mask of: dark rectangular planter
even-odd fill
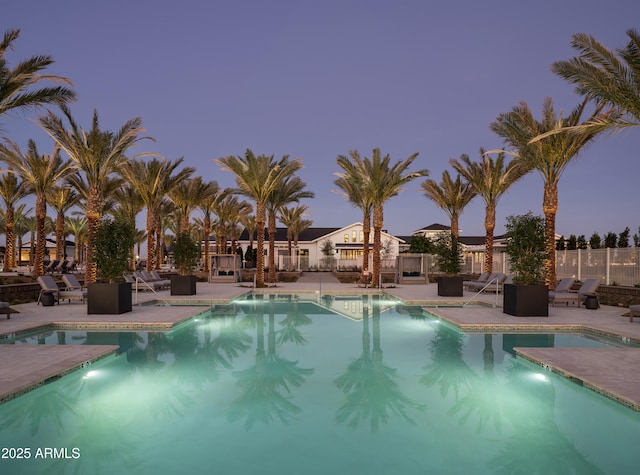
[[[87,302],[88,300],[87,314],[120,314],[132,311],[132,287],[130,282],[123,282],[121,283],[92,283],[88,285]]]
[[[438,296],[444,296],[459,297],[463,296],[463,278],[460,276],[437,276]]]
[[[548,288],[544,285],[528,285],[504,284],[503,307],[503,312],[510,315],[517,316],[539,316],[548,317]]]
[[[170,295],[196,295],[196,275],[188,275],[184,276],[180,275],[170,275]]]

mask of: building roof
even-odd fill
[[[443,225],[438,223],[433,223],[432,225],[426,226],[415,231],[414,230],[414,234],[418,232],[425,231],[448,231],[451,229],[450,226]]]

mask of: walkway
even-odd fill
[[[640,343],[640,318],[632,323],[624,315],[627,309],[605,306],[593,311],[578,307],[549,307],[549,317],[535,317],[519,318],[506,315],[493,304],[501,305],[501,298],[491,294],[479,295],[472,306],[462,308],[461,303],[475,296],[467,292],[462,300],[438,297],[435,283],[387,287],[383,290],[410,305],[422,305],[427,311],[467,332],[496,333],[536,332],[543,333],[562,331],[595,333]],[[197,295],[192,297],[170,296],[168,289],[157,293],[141,292],[134,296],[134,302],[142,303],[160,299],[169,302],[180,302],[184,305],[170,306],[135,305],[132,312],[119,315],[87,315],[85,303],[66,303],[45,308],[32,303],[13,306],[21,313],[13,314],[10,320],[0,319],[0,338],[11,337],[15,334],[52,326],[57,329],[75,329],[80,328],[160,330],[165,331],[201,312],[205,306],[217,303],[225,303],[252,290],[249,286],[241,286],[236,284],[198,283]],[[571,378],[640,412],[640,348],[625,347],[607,350],[576,348],[530,348],[518,350],[518,356],[527,358],[554,371]],[[0,345],[0,402],[13,398],[49,380],[72,370],[83,364],[113,353],[114,347],[68,346],[52,347],[32,345],[27,348],[13,345]],[[363,289],[354,284],[342,284],[331,273],[305,272],[296,283],[280,283],[261,292],[337,292],[349,294],[378,292],[374,289]]]

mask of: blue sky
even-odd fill
[[[301,157],[305,166],[300,175],[317,197],[308,201],[314,226],[344,226],[361,220],[361,213],[332,191],[337,155],[356,149],[367,157],[375,146],[399,161],[419,151],[414,168],[427,168],[438,182],[450,159],[465,153],[478,160],[480,148],[500,148],[503,142],[489,130],[489,123],[524,99],[538,116],[545,97],[551,96],[557,109],[569,112],[580,100],[569,84],[549,72],[552,62],[574,56],[569,40],[574,32],[590,33],[611,48],[624,45],[628,28],[640,28],[640,2],[629,0],[578,0],[522,2],[506,1],[198,1],[164,2],[131,0],[102,2],[40,0],[3,4],[0,29],[21,28],[21,35],[8,57],[10,64],[34,54],[51,54],[57,62],[49,71],[73,79],[79,100],[71,108],[76,119],[88,129],[93,110],[97,108],[103,128],[116,129],[133,116],[141,116],[148,134],[157,140],[137,146],[136,152],[152,150],[170,158],[182,157],[206,180],[216,179],[222,186],[233,186],[233,175],[220,169],[211,159],[242,154],[248,148],[260,153]],[[565,172],[561,180],[557,231],[563,235],[620,232],[628,225],[634,235],[640,225],[635,189],[640,171],[640,128],[596,140]],[[420,192],[420,181],[415,181],[385,206],[385,228],[399,236],[435,222],[448,224],[447,216]],[[498,205],[496,233],[504,232],[505,216],[533,211],[541,215],[542,179],[535,172],[514,186]],[[34,138],[43,152],[51,145],[46,136],[31,120],[36,114],[14,114],[2,117],[2,133],[25,147],[27,139]],[[483,235],[484,205],[478,197],[465,210],[459,222],[463,235]]]

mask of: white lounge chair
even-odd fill
[[[64,290],[68,291],[72,291],[74,290],[83,292],[86,298],[87,289],[83,287],[81,283],[79,282],[74,274],[66,274],[61,277],[66,286]]]

